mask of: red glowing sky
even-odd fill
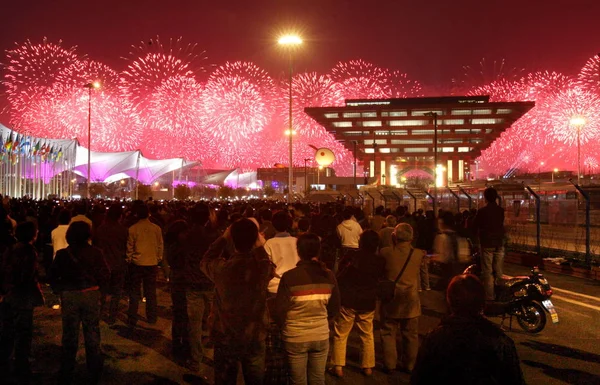
[[[0,52],[13,47],[13,43],[31,39],[39,42],[44,35],[51,41],[63,40],[66,47],[76,45],[91,58],[121,69],[125,64],[120,58],[128,55],[130,45],[159,35],[163,38],[183,36],[186,42],[197,43],[200,49],[205,49],[211,63],[220,65],[226,61],[245,60],[252,61],[274,74],[285,64],[274,43],[277,34],[288,26],[296,26],[307,41],[300,56],[298,71],[325,71],[341,60],[362,58],[383,67],[402,70],[426,85],[436,86],[462,74],[462,65],[476,65],[481,58],[506,59],[507,65],[533,71],[541,68],[571,74],[576,73],[587,59],[600,51],[600,2],[591,0],[436,0],[422,1],[374,0],[370,1],[310,0],[240,0],[220,1],[188,0],[106,0],[94,2],[75,0],[35,1],[31,0],[13,1],[4,0],[1,8],[3,16],[0,26]]]

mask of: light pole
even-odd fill
[[[84,87],[88,89],[88,150],[87,169],[87,173],[86,194],[88,199],[92,198],[90,192],[91,172],[91,104],[92,90],[100,88],[100,83],[97,81],[87,83]]]
[[[309,191],[307,180],[308,180],[307,171],[307,162],[311,160],[311,158],[305,158],[304,161],[305,182],[305,195],[308,195]]]
[[[582,116],[573,116],[570,120],[570,125],[577,129],[577,184],[580,185],[581,171],[581,130],[586,123],[586,119]]]
[[[293,62],[292,49],[302,44],[302,39],[296,35],[284,35],[278,39],[278,44],[287,47],[289,51],[289,118],[288,116],[289,126],[288,130],[289,134],[289,164],[288,187],[288,203],[293,203],[293,193],[292,189],[293,183],[293,133],[294,135],[292,120],[292,92],[293,70]]]
[[[552,177],[552,183],[554,183],[555,173],[557,173],[559,171],[558,168],[554,168],[553,170]]]
[[[433,166],[434,172],[434,195],[433,206],[434,216],[437,216],[437,209],[438,189],[437,185],[438,173],[437,169],[438,157],[438,136],[437,132],[438,120],[438,114],[435,112],[430,112],[425,114],[425,116],[432,116],[434,119],[434,168]]]

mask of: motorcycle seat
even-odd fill
[[[509,288],[511,287],[515,284],[523,281],[523,280],[529,278],[527,277],[515,277],[513,278],[507,279],[503,279],[500,283],[496,285],[499,288]]]

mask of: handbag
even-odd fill
[[[414,250],[411,246],[409,254],[405,263],[395,280],[383,279],[378,282],[377,289],[377,295],[382,303],[386,303],[390,302],[394,299],[395,293],[396,285],[399,280],[404,272],[410,260]]]

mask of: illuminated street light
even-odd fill
[[[569,124],[577,129],[577,184],[580,185],[581,171],[581,142],[580,138],[581,134],[581,130],[587,122],[585,117],[576,115],[571,117]]]
[[[102,86],[99,81],[94,81],[84,85],[84,87],[88,89],[88,148],[87,171],[87,178],[86,189],[87,199],[91,198],[90,192],[91,172],[91,105],[92,89],[98,89]]]
[[[554,178],[555,172],[556,174],[559,170],[558,168],[554,168],[553,170],[552,177],[552,183],[554,183]]]
[[[289,137],[289,159],[288,202],[292,204],[293,198],[293,192],[292,188],[293,182],[293,147],[292,147],[294,131],[292,121],[292,92],[293,70],[293,48],[294,48],[302,44],[302,40],[299,36],[291,34],[281,36],[278,40],[278,44],[287,48],[289,52],[289,127],[287,134]]]

